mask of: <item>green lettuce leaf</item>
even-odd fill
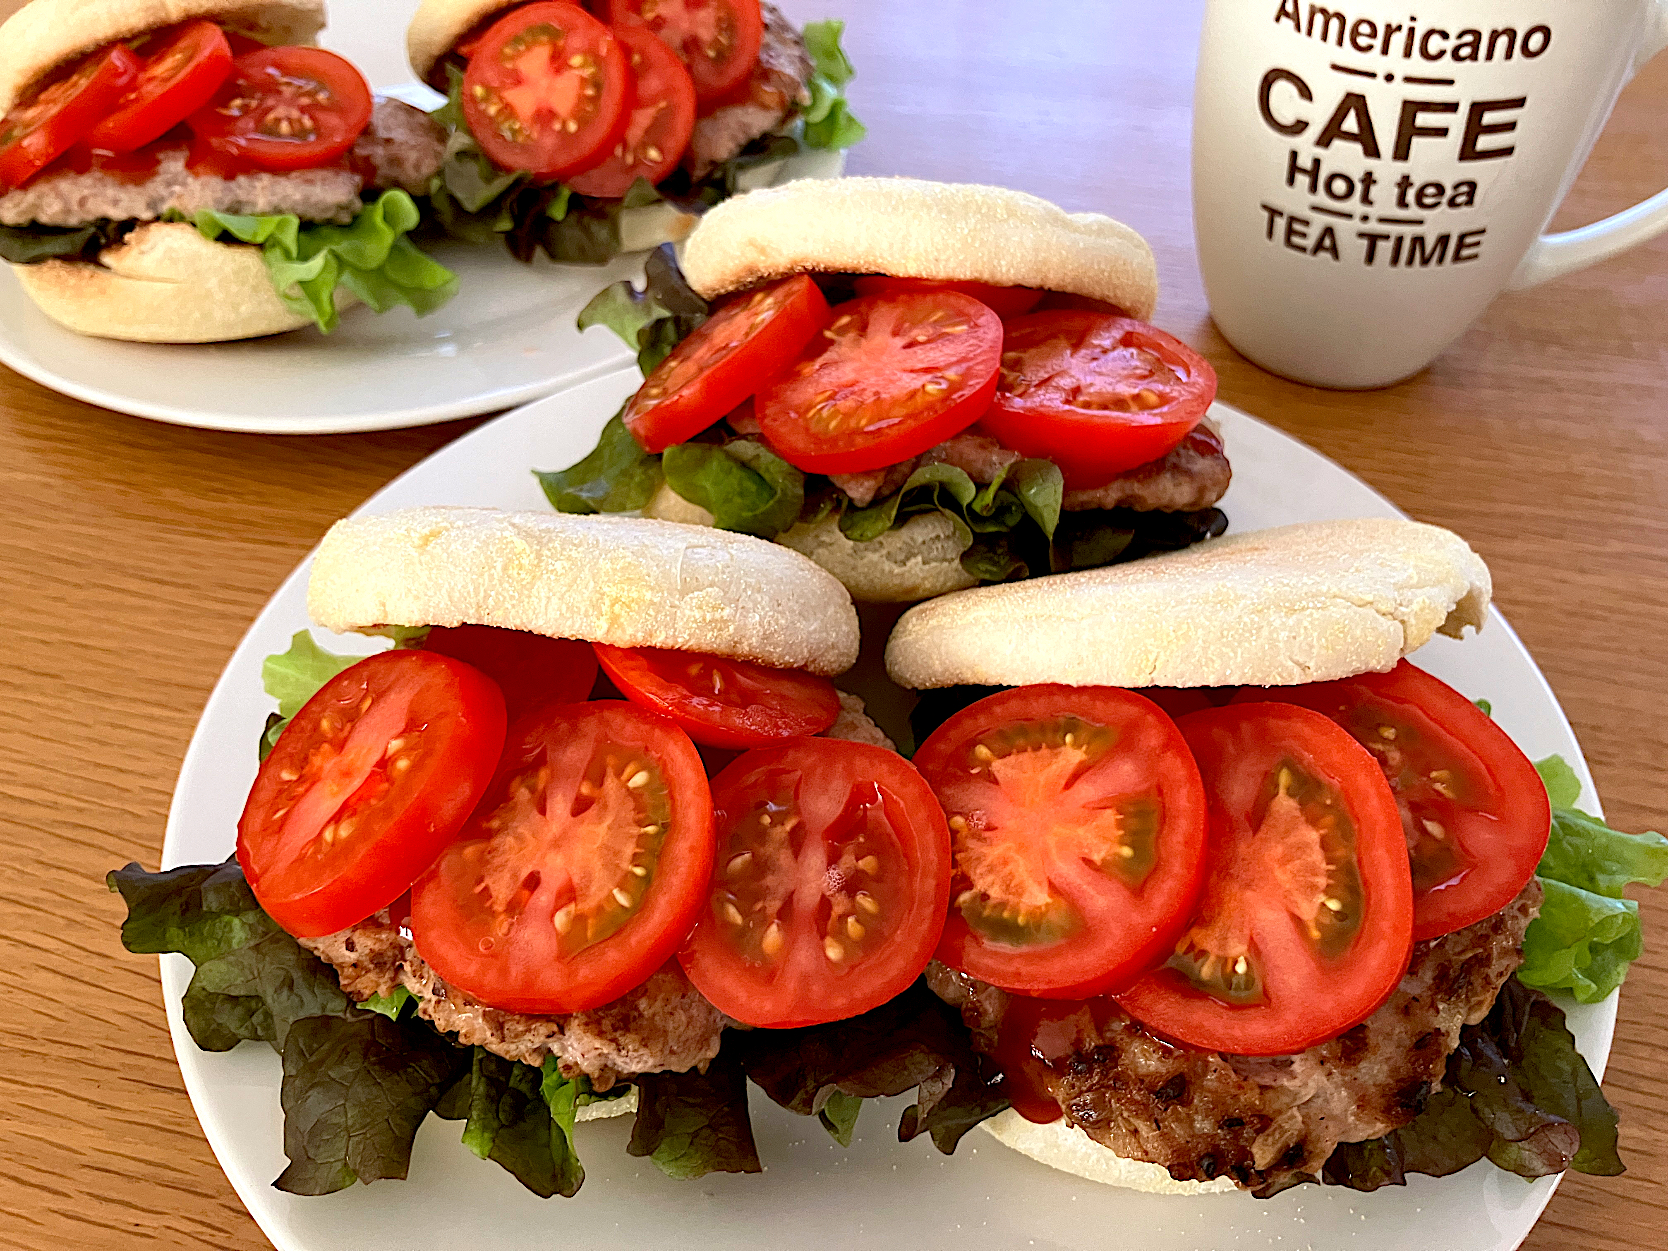
[[[1462,1029],[1459,1046],[1449,1059],[1442,1092],[1428,1098],[1416,1119],[1381,1140],[1340,1145],[1326,1162],[1324,1181],[1368,1192],[1384,1185],[1402,1185],[1410,1172],[1444,1177],[1484,1158],[1528,1180],[1570,1169],[1607,1177],[1624,1171],[1617,1150],[1617,1119],[1566,1026],[1562,1011],[1542,993],[1509,979],[1485,1021]]]
[[[670,352],[672,348],[706,319],[711,307],[686,283],[671,245],[664,244],[649,253],[645,266],[645,282],[641,290],[627,279],[610,285],[593,297],[579,314],[577,324],[581,332],[594,325],[604,325],[636,352],[640,370],[646,377]]]
[[[738,1054],[748,1077],[779,1105],[802,1115],[824,1115],[837,1094],[859,1099],[899,1095],[916,1088],[918,1102],[905,1110],[899,1129],[899,1139],[906,1142],[925,1132],[943,1154],[951,1154],[966,1131],[1009,1106],[998,1090],[991,1063],[974,1051],[969,1033],[957,1013],[919,981],[903,995],[854,1019],[794,1030],[758,1030],[732,1035],[725,1046]],[[856,1108],[838,1103],[824,1124],[837,1136],[845,1114],[855,1121]]]
[[[406,1177],[415,1132],[468,1063],[470,1055],[421,1022],[398,1023],[378,1014],[313,1016],[296,1022],[284,1047],[281,1099],[285,1120],[284,1147],[291,1162],[274,1184],[278,1190],[301,1195],[325,1195],[359,1182]]]
[[[852,1143],[855,1126],[864,1101],[861,1097],[847,1094],[837,1088],[830,1093],[817,1114],[821,1123],[841,1146],[849,1147]]]
[[[803,30],[804,43],[814,66],[814,73],[809,85],[812,99],[803,114],[802,139],[808,147],[823,149],[844,149],[862,140],[867,134],[866,128],[850,110],[842,92],[855,75],[851,62],[839,44],[846,23],[838,20],[807,22]]]
[[[644,452],[617,413],[605,426],[593,451],[569,468],[557,471],[533,471],[550,503],[557,511],[582,514],[627,512],[644,507],[658,489],[662,480],[661,458]]]
[[[749,1173],[762,1172],[753,1136],[747,1102],[746,1076],[728,1042],[704,1072],[640,1074],[634,1080],[639,1092],[639,1104],[628,1148],[629,1155],[649,1157],[661,1171],[674,1178],[696,1178],[715,1171]]]
[[[311,317],[323,332],[333,331],[339,321],[335,291],[341,286],[379,314],[401,304],[411,307],[419,316],[433,311],[457,294],[457,277],[417,249],[406,236],[419,224],[420,214],[409,194],[396,188],[367,203],[350,225],[303,224],[293,215],[250,216],[203,210],[191,219],[201,233],[212,241],[227,235],[243,243],[260,246],[277,295],[290,311]]]
[[[364,1010],[379,1013],[391,1020],[400,1020],[417,1001],[410,991],[403,986],[397,986],[387,995],[374,995],[358,1002],[358,1006]]]
[[[473,1051],[470,1086],[463,1142],[479,1157],[497,1162],[528,1189],[545,1198],[558,1194],[571,1198],[584,1182],[584,1172],[572,1142],[574,1101],[578,1088],[562,1079],[551,1063],[549,1073],[525,1064],[509,1061],[478,1047]]]
[[[325,683],[364,657],[331,653],[320,647],[306,629],[293,634],[290,647],[284,652],[267,656],[262,664],[262,682],[266,693],[278,702],[278,715],[286,719],[292,718]]]
[[[797,521],[804,499],[804,475],[758,442],[738,439],[728,444],[685,443],[667,448],[661,462],[667,484],[681,497],[713,513],[715,527],[772,539]]]
[[[1622,898],[1625,886],[1639,884],[1658,887],[1668,876],[1668,840],[1654,831],[1639,835],[1624,834],[1573,808],[1582,787],[1571,766],[1555,755],[1536,763],[1553,806],[1550,837],[1537,871],[1545,896],[1540,912],[1526,932],[1518,980],[1539,989],[1564,989],[1582,1003],[1598,1002],[1619,988],[1631,963],[1642,953],[1643,941],[1637,902]]]
[[[94,261],[102,249],[118,243],[137,223],[133,221],[116,221],[101,219],[86,226],[65,228],[36,225],[20,226],[0,226],[0,260],[17,265],[35,264],[54,259]]]

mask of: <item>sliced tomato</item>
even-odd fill
[[[615,148],[597,164],[565,180],[576,193],[599,198],[622,198],[639,178],[656,185],[677,167],[688,147],[696,119],[696,96],[690,75],[677,55],[643,26],[621,26],[613,29],[625,52],[632,77],[632,102],[625,131]]]
[[[945,964],[1010,991],[1053,998],[1082,998],[1124,987],[1167,955],[1184,927],[1203,878],[1207,816],[1199,773],[1174,722],[1151,702],[1130,691],[1042,684],[1002,691],[970,705],[936,729],[913,757],[949,815],[956,861],[955,900],[937,955]]]
[[[739,659],[667,649],[614,647],[595,643],[594,653],[611,680],[628,699],[672,718],[701,746],[732,749],[758,747],[791,738],[818,734],[832,726],[840,711],[838,692],[828,679],[799,671],[778,669]]]
[[[545,1],[516,7],[485,31],[467,65],[461,103],[468,128],[490,158],[506,170],[524,170],[541,179],[561,179],[596,165],[619,144],[630,118],[631,79],[625,51],[612,31],[576,5]]]
[[[1413,938],[1418,942],[1458,930],[1500,910],[1518,894],[1535,873],[1550,836],[1550,806],[1544,786],[1533,764],[1489,715],[1447,684],[1404,660],[1388,673],[1367,673],[1346,680],[1284,688],[1245,688],[1235,702],[1281,701],[1313,709],[1335,720],[1378,760],[1396,798],[1411,866],[1414,901]]]
[[[596,680],[598,665],[590,644],[579,640],[554,638],[540,634],[475,625],[431,629],[422,644],[424,650],[464,661],[483,672],[497,683],[505,696],[507,716],[512,721],[545,703],[578,703],[588,699]]]
[[[1051,459],[1062,468],[1068,489],[1099,487],[1125,471],[1159,458],[1175,448],[1200,421],[1215,396],[1217,383],[1212,367],[1183,342],[1141,321],[1084,311],[1033,313],[1007,322],[1002,354],[1001,382],[982,424],[996,439],[1027,456]]]
[[[693,983],[715,1006],[744,1023],[764,1027],[794,1027],[854,1017],[902,993],[924,971],[942,930],[951,874],[949,831],[932,791],[912,766],[894,751],[844,740],[806,738],[743,754],[713,780],[713,797],[719,844],[705,909],[679,960]]]
[[[744,83],[758,61],[763,36],[763,19],[759,0],[606,0],[608,20],[619,25],[641,23],[654,33],[686,63],[698,95],[702,101],[725,95]]]
[[[125,45],[118,44],[86,58],[66,76],[34,93],[0,119],[0,192],[21,186],[92,130],[137,81],[140,61]]]
[[[150,46],[134,86],[86,138],[92,147],[113,152],[129,152],[155,141],[210,101],[232,70],[233,55],[225,34],[215,22],[201,18],[173,28],[162,41]]]
[[[656,454],[701,432],[748,400],[771,377],[788,366],[830,319],[829,307],[818,286],[803,274],[739,295],[722,304],[650,373],[624,410],[622,421],[646,450]]]
[[[1167,962],[1116,998],[1125,1011],[1158,1034],[1205,1050],[1254,1055],[1290,1054],[1335,1037],[1367,1018],[1392,994],[1407,968],[1412,945],[1412,889],[1396,803],[1373,757],[1337,725],[1316,712],[1287,704],[1267,703],[1218,708],[1186,715],[1177,723],[1198,763],[1211,809],[1207,880],[1185,931]]]
[[[990,308],[956,291],[937,291],[860,298],[836,307],[824,340],[813,340],[799,360],[757,396],[756,407],[763,432],[777,453],[806,472],[841,474],[883,468],[917,456],[976,422],[990,405],[1001,357],[1002,322]]]
[[[186,120],[203,143],[235,160],[276,172],[326,165],[348,151],[369,123],[374,105],[369,86],[358,70],[344,58],[320,48],[284,46],[265,48],[236,57],[229,74],[211,100]]]
[[[416,650],[381,652],[351,666],[326,683],[288,724],[261,767],[238,824],[237,857],[263,909],[290,933],[301,936],[327,935],[364,919],[401,895],[457,834],[492,777],[505,737],[504,701],[496,685],[482,673],[458,661]]]
[[[693,743],[669,720],[625,702],[593,701],[540,707],[511,726],[498,772],[462,834],[413,886],[411,922],[415,946],[442,978],[494,1008],[538,1014],[577,1012],[610,1002],[641,983],[675,953],[701,909],[713,865],[713,825],[709,784]]]
[[[1004,319],[1029,312],[1043,297],[1044,293],[1031,288],[995,285],[977,282],[895,277],[889,275],[878,274],[859,276],[853,284],[859,297],[895,293],[928,292],[946,290],[955,291],[979,301],[989,307]]]

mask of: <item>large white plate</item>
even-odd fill
[[[321,1198],[296,1198],[269,1186],[285,1165],[279,1104],[280,1064],[268,1048],[251,1045],[220,1055],[199,1052],[183,1028],[177,1007],[191,971],[184,957],[168,956],[162,969],[168,1013],[183,1076],[209,1141],[244,1203],[280,1251],[419,1251],[483,1245],[501,1249],[580,1245],[587,1250],[767,1246],[779,1249],[869,1245],[964,1250],[971,1243],[994,1248],[1319,1248],[1503,1251],[1521,1241],[1553,1192],[1552,1179],[1530,1184],[1484,1163],[1446,1180],[1415,1177],[1408,1187],[1369,1194],[1305,1186],[1264,1202],[1239,1194],[1192,1198],[1146,1196],[1087,1183],[1031,1162],[975,1132],[953,1157],[942,1157],[924,1140],[900,1146],[894,1135],[903,1099],[864,1110],[852,1148],[837,1147],[815,1121],[784,1112],[759,1095],[751,1103],[765,1174],[673,1181],[624,1151],[630,1128],[625,1118],[581,1126],[577,1139],[589,1179],[576,1199],[541,1201],[460,1145],[458,1125],[430,1119],[418,1136],[409,1182],[382,1182]],[[231,852],[237,816],[256,769],[255,742],[270,705],[261,690],[259,663],[305,624],[305,564],[286,581],[238,647],[206,707],[182,767],[164,843],[164,865],[221,860]],[[445,448],[370,499],[364,512],[435,503],[544,508],[530,467],[561,468],[589,450],[600,427],[639,380],[624,370],[509,414]],[[1341,468],[1257,420],[1219,404],[1213,411],[1223,425],[1236,473],[1225,507],[1238,531],[1303,520],[1397,513],[1391,504]],[[1442,639],[1421,651],[1417,660],[1466,693],[1491,699],[1495,716],[1533,758],[1560,752],[1591,785],[1570,727],[1532,659],[1497,612],[1485,631],[1462,643]],[[1611,1047],[1615,998],[1599,1006],[1568,1008],[1582,1051],[1599,1073]]]

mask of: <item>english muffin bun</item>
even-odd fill
[[[1151,317],[1158,293],[1156,266],[1150,247],[1134,229],[1098,213],[1069,213],[1038,197],[1005,188],[888,177],[804,179],[734,197],[708,211],[688,238],[681,260],[685,277],[707,299],[799,272],[868,273],[1028,287],[1073,294],[1108,302],[1143,320]]]
[[[294,314],[277,296],[259,247],[210,242],[190,223],[149,222],[136,228],[119,244],[99,253],[100,264],[58,259],[11,267],[22,287],[49,318],[82,335],[141,342],[202,343],[253,338],[292,330],[312,323],[312,317]],[[337,291],[338,306],[354,302],[345,290]]]
[[[149,222],[138,227],[117,245],[99,252],[98,263],[57,259],[12,267],[23,289],[51,320],[84,335],[142,342],[185,343],[226,341],[270,335],[309,325],[312,319],[292,312],[278,299],[258,247],[209,241],[188,223]],[[268,44],[311,44],[325,24],[324,0],[33,0],[0,26],[0,114],[6,112],[54,70],[112,42],[194,18],[208,17],[231,31]],[[339,304],[351,298],[339,292]]]
[[[1127,1159],[1089,1138],[1084,1131],[1062,1119],[1046,1125],[1027,1121],[1011,1108],[979,1126],[1003,1144],[1045,1165],[1093,1181],[1153,1194],[1190,1195],[1234,1192],[1237,1188],[1230,1177],[1224,1176],[1209,1182],[1175,1181],[1161,1165]]]
[[[203,16],[219,22],[225,29],[271,45],[312,43],[326,23],[324,0],[33,0],[0,25],[0,114],[4,114],[54,69],[108,44],[157,28]]]
[[[337,522],[312,558],[308,602],[314,622],[338,632],[388,625],[410,626],[479,624],[623,646],[668,648],[714,654],[830,676],[845,671],[858,657],[858,621],[849,596],[836,579],[799,554],[754,537],[645,518],[572,515],[429,506]]]
[[[1439,631],[1458,638],[1466,627],[1481,628],[1492,591],[1488,568],[1464,541],[1445,529],[1400,519],[1361,519],[1300,524],[1225,537],[1138,562],[962,591],[914,607],[901,618],[886,647],[886,669],[898,684],[917,689],[969,684],[1011,686],[1041,683],[1127,687],[1279,686],[1332,680],[1389,668]]]

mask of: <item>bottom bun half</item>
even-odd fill
[[[1195,1195],[1232,1192],[1238,1189],[1230,1178],[1220,1177],[1210,1182],[1176,1181],[1160,1165],[1128,1159],[1089,1138],[1084,1131],[1062,1119],[1046,1125],[1030,1122],[1010,1108],[980,1126],[1004,1145],[1050,1167],[1092,1181],[1154,1194]]]
[[[208,343],[267,336],[310,325],[312,318],[291,312],[277,297],[259,247],[210,241],[189,223],[154,222],[139,226],[119,244],[101,251],[98,263],[58,260],[12,267],[22,287],[48,317],[76,333],[97,337],[153,343]]]

